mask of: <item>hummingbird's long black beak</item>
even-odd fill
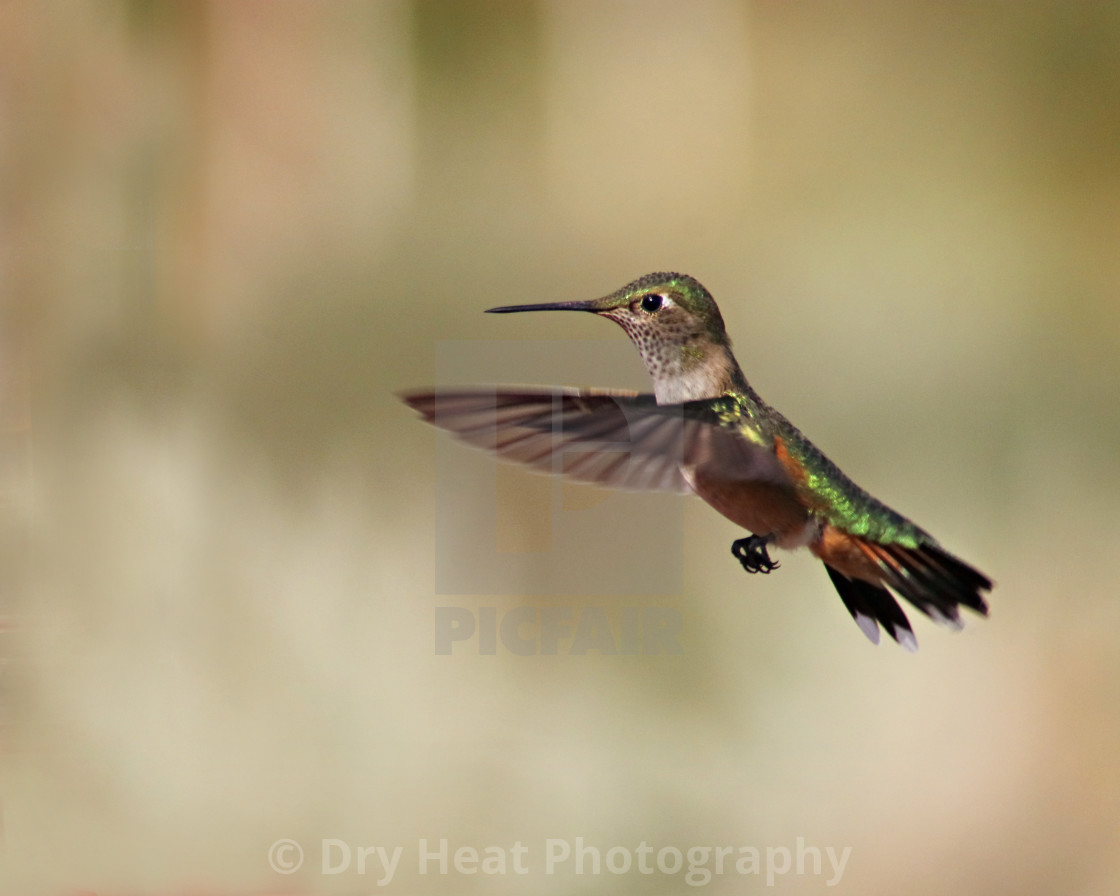
[[[594,312],[598,310],[594,302],[580,301],[503,306],[487,309],[487,313],[506,313],[555,310],[570,311],[581,311]]]

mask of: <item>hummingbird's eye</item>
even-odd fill
[[[658,311],[662,307],[663,301],[663,296],[656,294],[650,294],[643,297],[641,301],[641,309],[651,314]]]

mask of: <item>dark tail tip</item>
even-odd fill
[[[910,651],[917,651],[917,641],[906,615],[887,589],[856,579],[849,578],[826,564],[826,569],[842,600],[861,630],[875,644],[879,644],[880,624],[894,640]]]
[[[981,615],[988,616],[989,609],[985,594],[993,588],[992,581],[974,568],[952,555],[936,544],[926,544],[914,549],[896,544],[875,546],[885,583],[929,617],[957,628],[961,627],[960,607],[966,607]]]
[[[989,609],[985,594],[994,587],[990,579],[968,564],[932,543],[912,548],[897,544],[881,544],[862,542],[861,547],[878,568],[882,578],[879,584],[849,578],[828,567],[829,574],[847,608],[862,630],[877,644],[878,625],[882,625],[902,646],[916,647],[916,640],[903,612],[886,588],[891,589],[923,613],[936,621],[958,629],[963,626],[960,610],[962,606],[986,617]]]

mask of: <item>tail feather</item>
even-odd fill
[[[842,600],[859,627],[873,644],[878,644],[880,636],[879,629],[880,624],[895,641],[912,651],[917,650],[917,641],[906,615],[887,589],[872,584],[859,579],[850,578],[826,564],[826,569]]]
[[[965,606],[987,616],[988,606],[981,592],[991,590],[992,582],[974,569],[937,546],[927,544],[917,548],[908,548],[896,543],[888,545],[868,544],[869,554],[887,576],[890,584],[898,593],[928,615],[939,614],[951,621],[960,622],[959,606]]]
[[[863,631],[868,634],[868,628],[861,616],[868,616],[885,627],[895,640],[903,643],[896,632],[902,631],[908,636],[907,640],[916,647],[916,641],[901,609],[887,591],[887,586],[932,619],[955,628],[963,626],[959,607],[966,607],[987,616],[988,606],[983,593],[992,589],[992,583],[987,577],[935,544],[925,544],[912,548],[897,543],[883,544],[860,540],[857,545],[881,577],[879,584],[849,578],[829,567],[829,574],[845,604]]]

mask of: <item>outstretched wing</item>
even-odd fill
[[[715,400],[658,406],[653,395],[626,391],[500,387],[402,393],[401,398],[431,423],[468,443],[494,452],[503,459],[522,463],[538,471],[614,488],[690,492],[682,469],[702,468],[730,481],[766,481],[788,486],[790,479],[772,451],[744,438],[717,408]]]

